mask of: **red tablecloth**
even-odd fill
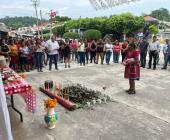
[[[2,77],[4,76],[8,76],[8,74],[10,75],[9,73],[11,73],[12,73],[13,77],[18,77],[19,80],[15,81],[11,81],[5,84],[4,83],[4,87],[6,95],[12,95],[17,94],[21,95],[24,99],[26,103],[28,111],[33,113],[35,111],[36,105],[36,95],[31,85],[27,83],[24,79],[12,70],[10,68],[6,68],[2,70],[5,72],[2,72]],[[8,73],[8,70],[10,72]]]

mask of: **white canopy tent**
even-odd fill
[[[2,80],[1,73],[0,75],[0,140],[13,140],[12,136],[11,127],[9,116],[9,114],[7,106],[6,98],[3,85]]]
[[[139,0],[89,0],[93,7],[97,10],[110,8],[121,5],[126,4],[130,4],[128,3],[134,2],[141,1]]]

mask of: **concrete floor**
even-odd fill
[[[48,72],[46,69],[44,73],[33,72],[27,75],[27,81],[31,83],[34,88],[38,88],[45,80],[49,79],[61,82],[79,83],[88,87],[91,88],[102,91],[102,86],[107,86],[106,91],[102,92],[111,96],[114,101],[103,105],[97,105],[90,110],[84,109],[76,110],[72,112],[69,112],[59,105],[55,108],[59,113],[59,119],[54,130],[50,130],[46,129],[43,119],[45,113],[43,105],[43,101],[46,97],[45,95],[37,90],[37,110],[34,115],[33,115],[25,110],[25,105],[22,99],[18,95],[16,98],[16,106],[21,109],[24,115],[24,122],[20,123],[18,115],[10,109],[12,128],[14,140],[169,140],[170,138],[170,74],[169,70],[163,71],[159,69],[155,71],[145,69],[141,69],[141,80],[137,82],[136,86],[137,90],[137,95],[128,95],[123,91],[128,88],[128,82],[123,76],[124,66],[119,64],[105,65],[97,65],[91,64],[87,67],[73,66],[73,68],[69,70],[65,70]]]

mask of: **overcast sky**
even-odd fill
[[[132,3],[128,5],[124,5],[108,9],[109,10],[105,10],[95,11],[95,10],[91,5],[89,1],[90,0],[40,0],[40,4],[38,9],[43,11],[43,16],[44,18],[48,18],[47,13],[52,9],[59,12],[59,15],[64,16],[68,16],[73,18],[84,17],[104,16],[108,16],[114,14],[118,14],[124,12],[130,12],[136,15],[141,15],[141,13],[149,13],[153,10],[161,8],[165,8],[169,9],[170,7],[170,0],[141,0],[138,2]],[[31,0],[0,0],[0,18],[7,16],[13,17],[14,16],[35,16],[35,13],[33,8],[31,4]]]

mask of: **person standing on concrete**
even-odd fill
[[[84,43],[85,43],[85,54],[86,64],[88,64],[90,53],[90,44],[86,39]]]
[[[163,51],[164,59],[164,63],[165,65],[167,55],[167,51],[169,42],[169,39],[166,39],[165,41],[166,43],[163,47]],[[170,64],[170,61],[169,62]]]
[[[116,40],[115,43],[115,45],[113,45],[113,62],[115,63],[119,63],[119,59],[120,53],[121,48],[119,44],[119,41]]]
[[[168,62],[170,62],[170,44],[168,38],[166,41],[167,47],[166,56],[166,60],[163,68],[161,69],[167,69]]]
[[[93,40],[91,45],[90,48],[90,63],[92,63],[93,59],[95,64],[96,60],[96,54],[97,46],[95,40]]]
[[[78,57],[77,54],[78,56],[77,52],[78,44],[75,39],[73,39],[70,45],[71,45],[72,57],[72,61],[76,61]]]
[[[153,69],[154,71],[156,69],[157,59],[158,54],[159,50],[159,42],[157,41],[157,37],[155,36],[153,37],[153,41],[149,46],[149,58],[148,69],[151,69],[152,65],[152,58],[153,60]]]
[[[79,47],[78,45],[79,51],[80,65],[81,67],[83,63],[84,67],[85,65],[85,44],[82,39],[81,41],[80,39]]]
[[[72,67],[70,65],[70,59],[71,49],[69,44],[69,40],[67,39],[66,39],[64,44],[64,42],[62,43],[63,47],[63,53],[65,65],[65,67],[66,69],[68,64],[68,68]]]
[[[53,36],[52,35],[51,40],[48,41],[47,44],[48,53],[50,61],[49,62],[49,69],[51,72],[52,66],[53,61],[55,65],[55,69],[58,70],[57,61],[58,63],[58,55],[59,51],[58,53],[59,47],[59,45],[57,41],[56,42],[56,38],[57,37]]]
[[[105,48],[104,49],[106,53],[106,64],[109,65],[111,56],[112,54],[112,46],[113,46],[110,40],[109,39],[105,45]]]
[[[149,44],[146,39],[147,38],[143,38],[142,42],[139,43],[140,57],[140,63],[141,67],[145,68],[146,64],[146,60],[147,52]]]
[[[127,50],[129,42],[127,40],[123,42],[125,43],[122,44],[121,50],[122,60],[122,64],[125,58],[126,58]]]
[[[102,40],[103,39],[100,39],[97,44],[97,59],[96,63],[97,65],[99,61],[99,57],[100,55],[101,63],[102,64],[103,64],[104,50],[104,44]]]
[[[139,80],[140,78],[140,71],[139,60],[138,56],[139,58],[139,52],[137,48],[136,50],[136,47],[135,43],[130,43],[128,48],[126,57],[124,61],[123,62],[124,66],[125,64],[125,68],[124,77],[127,79],[129,79],[129,84],[130,88],[127,90],[125,91],[129,94],[136,94],[135,85],[135,80]]]

